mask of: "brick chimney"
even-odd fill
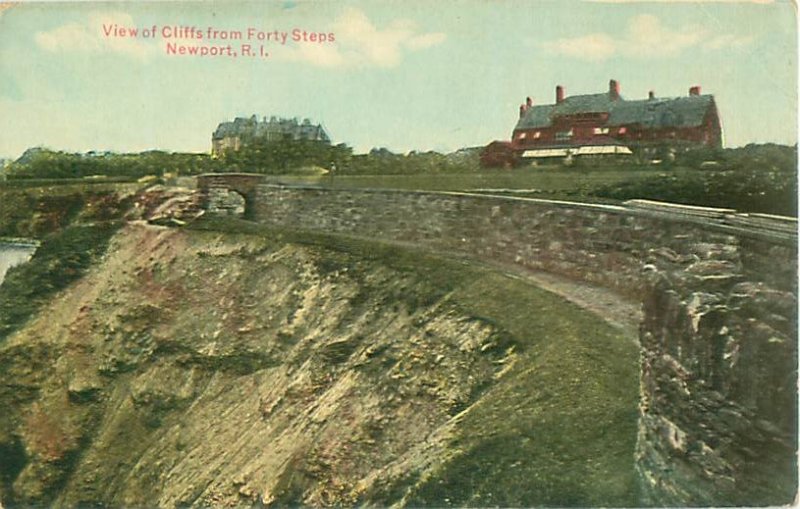
[[[526,111],[526,109],[525,104],[521,104],[519,108],[519,116],[521,119],[524,115]]]
[[[701,88],[698,84],[689,88],[689,95],[692,96],[699,96],[701,93]]]
[[[556,104],[563,102],[564,98],[564,90],[563,86],[557,84],[556,89]]]
[[[655,99],[655,97],[654,90],[653,92],[652,90],[648,92],[648,99],[651,100]]]
[[[531,97],[527,97],[526,100],[526,109],[528,109],[532,107],[533,105],[533,101]]]
[[[609,96],[611,100],[616,100],[620,98],[619,92],[620,88],[619,84],[616,80],[612,79],[609,82]]]

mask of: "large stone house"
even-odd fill
[[[233,121],[220,123],[212,135],[212,155],[217,156],[227,150],[238,150],[252,139],[264,139],[268,141],[297,140],[310,140],[330,143],[330,138],[321,124],[313,124],[307,118],[300,122],[295,118],[291,119],[277,118],[273,116],[268,120],[265,116],[261,119],[254,115],[249,118],[237,117]]]

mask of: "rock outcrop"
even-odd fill
[[[662,256],[646,270],[647,289],[644,300],[644,320],[641,326],[642,360],[642,396],[637,457],[644,503],[672,505],[779,505],[789,503],[795,496],[797,468],[796,340],[798,323],[791,318],[798,307],[793,280],[764,282],[764,272],[748,273],[737,243],[697,245],[690,257]],[[787,256],[776,248],[774,256]]]

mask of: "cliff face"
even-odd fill
[[[638,386],[636,345],[591,315],[522,281],[466,265],[377,247],[347,248],[285,242],[262,236],[179,230],[130,223],[114,237],[104,261],[54,299],[39,315],[0,346],[0,499],[5,506],[37,504],[55,505],[179,506],[291,504],[635,505],[633,454]]]
[[[642,397],[637,458],[644,502],[669,506],[694,505],[749,506],[790,504],[797,494],[797,322],[796,275],[779,273],[781,267],[793,268],[787,261],[797,258],[791,248],[758,243],[732,242],[725,244],[708,244],[693,257],[662,250],[647,272],[640,340],[642,345],[641,379]],[[767,270],[752,263],[757,252],[760,260],[772,260],[774,266]]]

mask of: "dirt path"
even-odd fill
[[[638,344],[638,329],[642,316],[642,312],[640,303],[621,296],[606,288],[576,281],[568,278],[541,271],[527,271],[523,275],[518,272],[507,272],[510,277],[527,280],[546,290],[556,294],[577,305],[599,316],[611,325],[620,329],[635,342]]]

